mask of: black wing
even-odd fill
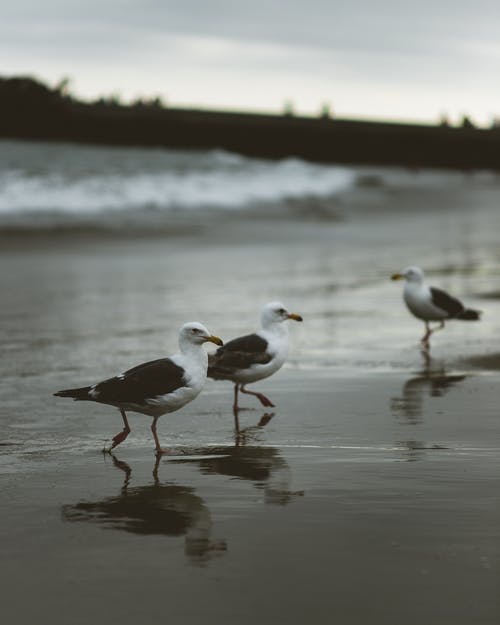
[[[431,292],[432,302],[435,306],[448,313],[449,317],[454,317],[458,315],[464,311],[464,307],[462,303],[458,300],[447,294],[446,292],[436,288],[432,287],[430,289]]]
[[[104,403],[127,403],[142,404],[149,398],[170,393],[186,385],[184,369],[167,358],[163,358],[138,365],[120,376],[114,377],[97,384],[93,389],[92,396],[96,401]]]
[[[266,364],[272,360],[272,355],[267,351],[268,347],[268,342],[263,338],[256,334],[251,334],[232,340],[221,347],[213,354],[209,356],[208,376],[216,379],[230,375],[238,370],[246,369],[255,364]]]

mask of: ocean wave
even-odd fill
[[[476,184],[498,186],[498,176],[484,172],[469,174],[440,170],[411,170],[394,167],[355,167],[309,163],[293,157],[274,161],[246,157],[218,150],[204,151],[171,150],[162,148],[128,148],[40,142],[0,141],[0,228],[2,232],[56,229],[74,231],[79,228],[94,230],[160,230],[191,227],[219,216],[288,216],[301,219],[338,220],[347,214],[363,216],[374,211],[401,210],[399,199],[403,193],[413,207],[434,206],[436,193],[444,191],[458,193]]]
[[[201,209],[239,210],[262,203],[267,205],[305,197],[310,198],[330,197],[346,191],[356,183],[356,171],[346,167],[311,164],[292,158],[274,162],[247,158],[219,151],[197,152],[111,148],[8,142],[1,142],[0,154],[6,150],[9,143],[10,157],[5,166],[0,167],[0,216],[58,214],[69,216],[94,216],[105,213],[137,211],[152,209],[163,211]]]

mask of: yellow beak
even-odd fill
[[[299,315],[295,313],[289,313],[288,315],[288,319],[292,319],[299,322],[302,322],[303,320],[302,316]]]
[[[404,274],[396,273],[391,276],[391,280],[401,280],[405,278]]]
[[[219,346],[223,346],[223,341],[218,337],[214,335],[211,335],[205,339],[205,342],[211,342]]]

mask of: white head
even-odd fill
[[[303,320],[301,316],[295,313],[290,313],[281,302],[270,302],[262,307],[261,314],[261,324],[264,329],[268,328],[276,324],[281,323],[289,319],[292,319],[296,321],[301,321]]]
[[[393,274],[391,277],[392,280],[399,280],[403,279],[407,281],[412,283],[421,284],[424,280],[424,274],[423,270],[418,267],[414,266],[410,266],[404,270],[400,273]]]
[[[205,326],[197,322],[190,322],[185,324],[180,328],[179,335],[179,344],[181,351],[188,346],[193,345],[201,345],[206,342],[211,342],[222,347],[223,343],[222,340],[218,337],[211,334]]]

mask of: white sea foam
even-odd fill
[[[355,171],[346,167],[309,164],[297,159],[270,161],[246,158],[218,151],[204,152],[100,148],[95,147],[8,142],[0,142],[0,157],[9,156],[0,160],[0,214],[7,215],[26,213],[33,215],[44,213],[60,213],[68,215],[94,215],[104,212],[155,209],[164,211],[195,208],[236,210],[262,203],[270,204],[292,199],[333,196],[346,190],[356,183]]]

